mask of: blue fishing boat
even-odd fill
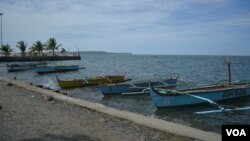
[[[38,73],[38,74],[51,73],[65,72],[69,71],[73,71],[81,69],[84,69],[84,67],[80,67],[77,65],[70,65],[68,66],[63,65],[59,66],[42,66],[34,67],[33,70],[34,71]]]
[[[145,82],[141,83],[132,83],[134,84],[129,83],[125,83],[111,84],[107,84],[99,85],[99,88],[102,93],[104,96],[115,95],[133,95],[144,94],[148,94],[149,92],[149,84],[148,82]],[[170,78],[163,81],[157,81],[150,83],[155,87],[163,87],[172,88],[177,85],[177,80],[178,76],[176,75]]]
[[[8,72],[19,71],[31,69],[34,67],[39,66],[45,65],[48,63],[44,62],[33,62],[31,63],[6,63],[6,67]]]
[[[152,82],[151,81],[149,85],[150,87],[150,95],[153,102],[155,106],[159,108],[168,107],[172,107],[183,106],[199,104],[205,103],[209,103],[218,107],[220,109],[216,110],[204,111],[199,112],[195,112],[195,114],[206,114],[210,113],[227,112],[231,111],[248,110],[250,109],[250,107],[237,107],[226,105],[222,105],[216,102],[219,101],[228,100],[238,98],[249,96],[250,96],[250,87],[249,83],[240,83],[232,84],[231,81],[230,63],[228,63],[228,74],[229,84],[219,85],[214,85],[203,87],[189,89],[177,90],[161,88],[156,88]]]
[[[217,85],[198,88],[181,90],[175,90],[160,88],[154,88],[152,83],[150,83],[150,95],[156,107],[162,108],[165,107],[169,107],[182,106],[206,103],[209,101],[219,101],[231,99],[238,98],[250,95],[250,87],[248,84],[244,83],[240,84],[222,85]]]

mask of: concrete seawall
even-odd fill
[[[25,57],[16,56],[8,57],[0,57],[0,62],[25,62],[40,61],[54,61],[69,60],[81,60],[81,56],[79,55],[75,56],[37,56],[27,57],[29,56]]]
[[[11,83],[19,87],[44,95],[48,95],[58,100],[73,104],[78,106],[90,109],[103,113],[113,116],[131,121],[138,124],[142,125],[162,131],[172,133],[178,135],[189,137],[200,140],[209,141],[217,141],[221,140],[221,135],[216,133],[204,131],[202,130],[193,128],[178,124],[154,118],[147,117],[142,115],[126,111],[116,109],[108,107],[104,105],[97,103],[90,102],[83,100],[77,99],[63,95],[60,94],[49,90],[44,89],[30,85],[28,83],[18,80],[14,80],[1,77],[0,76],[0,80],[9,83]]]

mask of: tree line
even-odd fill
[[[43,51],[46,50],[52,51],[52,55],[54,56],[55,54],[55,50],[57,50],[63,45],[61,44],[57,44],[57,43],[56,39],[51,37],[51,38],[48,39],[46,43],[42,43],[41,41],[36,41],[29,49],[29,50],[28,54],[31,55],[37,54],[39,56],[43,55]],[[27,51],[27,43],[24,42],[26,41],[19,41],[16,46],[21,52],[21,56],[26,56],[27,54],[26,49]],[[1,53],[6,57],[10,55],[13,50],[10,46],[11,45],[7,44],[1,46]],[[61,48],[61,53],[65,53],[67,51],[63,48]]]

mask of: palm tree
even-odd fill
[[[1,50],[5,57],[9,56],[12,51],[12,49],[9,44],[5,44],[7,45],[2,45],[1,48]]]
[[[49,38],[46,45],[47,46],[47,50],[52,50],[53,55],[54,57],[54,51],[57,50],[58,50],[58,49],[61,45],[60,43],[58,46],[55,38]]]
[[[61,53],[66,53],[67,51],[63,48],[61,48]]]
[[[34,51],[38,51],[38,52],[39,57],[44,49],[44,47],[45,45],[40,42],[42,41],[36,41],[32,46],[31,50],[34,52]]]
[[[22,57],[23,56],[24,56],[27,54],[25,53],[26,49],[27,46],[24,41],[19,41],[17,45],[15,46],[20,49]]]
[[[68,52],[64,49],[66,48],[61,48],[61,53],[64,57],[65,55],[65,53]]]

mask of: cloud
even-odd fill
[[[0,3],[0,9],[4,14],[3,18],[4,28],[4,40],[14,46],[20,40],[25,40],[31,44],[37,40],[46,41],[51,35],[55,37],[66,46],[79,46],[86,50],[101,50],[116,51],[128,49],[126,52],[140,53],[143,49],[147,52],[164,53],[168,53],[168,51],[154,51],[150,46],[155,46],[162,47],[162,50],[167,50],[166,46],[175,46],[181,50],[187,46],[201,46],[200,50],[203,50],[202,46],[207,46],[210,44],[217,47],[230,44],[234,45],[241,41],[245,43],[244,46],[248,45],[246,40],[248,40],[250,27],[248,3],[243,1],[237,2],[230,0],[182,0],[178,1],[174,0],[140,0],[136,1],[132,0],[121,1],[117,0],[47,0],[36,1],[32,0],[2,0]]]

